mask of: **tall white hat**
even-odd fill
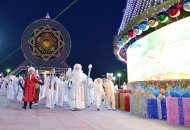
[[[35,73],[35,68],[33,67],[29,67],[28,69],[28,73],[30,71],[34,71]]]
[[[107,73],[106,76],[109,77],[109,76],[113,77],[113,73]]]
[[[75,64],[74,67],[74,69],[78,68],[81,69],[82,69],[82,68],[81,64]]]

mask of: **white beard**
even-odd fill
[[[78,81],[82,81],[83,75],[83,71],[81,70],[78,71],[74,70],[73,69],[72,78],[73,80]]]
[[[100,83],[96,82],[94,82],[94,85],[97,86],[101,86],[102,85],[101,81]]]

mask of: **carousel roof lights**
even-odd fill
[[[126,8],[124,12],[123,18],[119,29],[118,34],[122,32],[125,28],[128,23],[134,18],[142,13],[152,6],[153,7],[156,7],[158,5],[163,3],[163,2],[167,1],[171,2],[176,1],[178,2],[180,0],[135,0],[137,1],[131,0],[127,0],[127,3]],[[155,9],[157,8],[153,8]]]
[[[181,13],[182,8],[185,12],[190,12],[190,0],[184,0],[183,3],[179,0],[174,0],[165,2],[163,5],[164,6],[160,6],[163,1],[161,1],[155,0],[153,4],[148,1],[149,2],[142,1],[144,2],[143,4],[141,2],[137,1],[136,4],[142,4],[141,6],[142,7],[141,10],[151,5],[153,6],[153,16],[151,10],[147,10],[147,12],[142,14],[150,14],[148,15],[144,15],[147,16],[147,19],[142,20],[139,24],[136,24],[135,27],[133,22],[133,27],[127,31],[125,27],[125,32],[124,32],[118,35],[123,38],[120,38],[123,43],[124,44],[120,43],[119,48],[117,48],[114,52],[119,60],[124,63],[127,63],[126,56],[127,58],[126,53],[128,46],[129,46],[139,38],[141,37],[142,32],[147,30],[150,28],[154,28],[158,26],[158,24],[166,23],[169,19],[169,17],[172,19],[178,17]],[[136,5],[134,11],[137,11],[138,13],[138,8],[137,10],[138,5]],[[168,25],[166,24],[162,25],[160,26],[162,27]],[[131,0],[127,1],[132,5]],[[135,16],[136,13],[133,12],[133,16]],[[147,33],[150,33],[155,30],[151,30],[151,31]],[[158,10],[157,7],[158,6],[156,6],[159,2]],[[126,13],[129,16],[131,15],[127,13]],[[165,9],[168,7],[170,9]],[[170,21],[169,25],[171,23],[171,19]],[[127,12],[131,12],[131,9],[130,11]],[[133,19],[131,22],[131,24],[133,20],[134,21]],[[125,19],[129,19],[129,17],[128,18]],[[144,17],[139,17],[142,18]]]

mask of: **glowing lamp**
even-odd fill
[[[117,76],[120,77],[121,77],[121,73],[117,73]]]
[[[9,69],[8,67],[6,70],[7,73],[10,73],[11,71],[10,67]]]

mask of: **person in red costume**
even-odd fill
[[[34,73],[35,72],[35,68],[33,67],[29,67],[28,69],[28,73],[25,78],[24,87],[24,98],[23,96],[24,106],[21,108],[26,109],[27,105],[27,102],[29,102],[29,108],[32,109],[32,102],[34,102],[36,98],[36,83],[43,84],[36,76]]]

